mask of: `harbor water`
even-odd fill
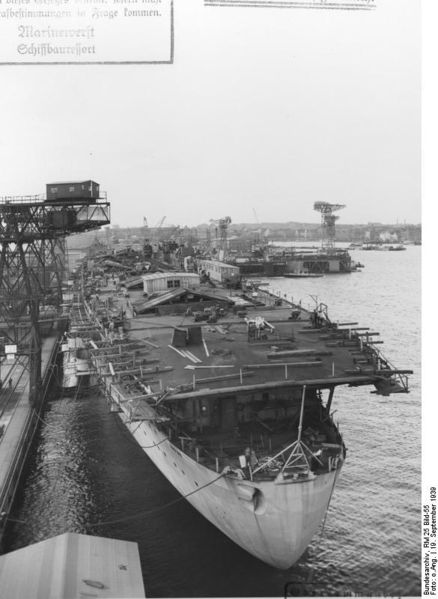
[[[270,288],[276,293],[313,306],[312,295],[328,305],[330,318],[335,321],[358,323],[380,333],[382,351],[398,368],[411,368],[416,372],[410,379],[410,393],[384,397],[371,393],[369,388],[337,388],[332,406],[347,448],[347,459],[340,474],[323,527],[299,562],[288,571],[279,571],[260,562],[235,545],[193,509],[173,488],[144,454],[97,391],[89,390],[76,396],[64,397],[53,394],[44,411],[7,532],[5,549],[9,551],[69,531],[138,541],[147,597],[282,596],[287,582],[290,594],[322,596],[357,595],[420,596],[421,541],[420,536],[421,496],[420,299],[420,248],[413,246],[402,252],[355,251],[352,258],[366,265],[362,272],[305,279],[271,279]]]

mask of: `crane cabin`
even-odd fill
[[[46,202],[70,202],[75,201],[82,202],[93,203],[100,197],[99,184],[90,180],[85,181],[75,182],[50,183],[46,185]]]

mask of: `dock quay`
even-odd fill
[[[55,372],[55,363],[58,350],[58,343],[60,335],[54,334],[42,340],[42,385],[37,404],[32,405],[29,400],[29,379],[28,358],[22,356],[7,368],[6,363],[2,364],[3,387],[0,391],[0,548],[9,513],[12,506],[29,449],[38,425],[42,408]]]

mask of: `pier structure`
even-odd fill
[[[2,540],[7,521],[19,483],[24,464],[27,457],[32,439],[40,421],[41,401],[38,408],[28,402],[29,392],[29,360],[28,356],[22,356],[12,364],[2,366],[2,373],[11,383],[4,386],[0,391],[0,550],[2,546]],[[57,351],[57,338],[53,335],[42,340],[41,357],[42,384],[40,391],[41,398],[45,397],[52,380]]]
[[[0,197],[0,484],[0,544],[32,439],[37,426],[43,403],[53,375],[59,340],[62,328],[58,326],[61,318],[62,284],[65,271],[65,239],[67,235],[97,229],[110,223],[110,205],[103,193],[97,198],[81,198],[76,195],[71,197],[48,199],[41,196]]]
[[[0,333],[4,344],[15,348],[16,355],[29,355],[30,383],[30,401],[36,400],[41,382],[41,321],[56,318],[62,301],[62,282],[65,254],[65,239],[67,235],[97,229],[110,223],[110,205],[105,196],[97,200],[85,200],[76,198],[60,200],[46,200],[38,196],[2,197],[0,201]]]

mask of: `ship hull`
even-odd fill
[[[143,450],[172,485],[208,520],[238,545],[254,556],[275,568],[288,569],[300,558],[318,529],[326,512],[339,470],[334,470],[305,481],[278,484],[273,481],[252,482],[222,475],[207,468],[181,451],[150,421],[130,421],[125,406],[118,404],[123,410],[118,414]],[[151,408],[151,419],[155,416]]]

